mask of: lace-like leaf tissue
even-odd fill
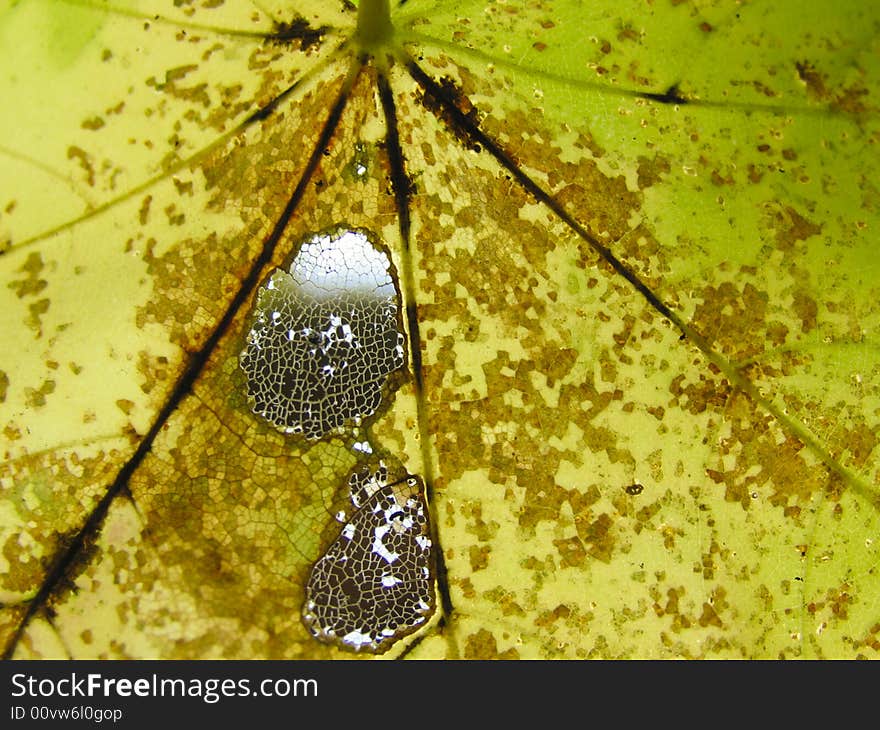
[[[352,502],[357,511],[344,525],[340,534],[314,566],[308,581],[303,616],[304,622],[315,637],[322,641],[339,644],[348,649],[383,652],[401,638],[413,632],[427,621],[435,608],[428,513],[420,480],[410,475],[389,485],[386,468],[381,464],[378,470],[364,469],[353,474],[349,481]]]
[[[364,231],[341,229],[316,235],[304,242],[287,270],[276,269],[258,293],[255,320],[239,362],[246,375],[252,410],[283,431],[316,439],[349,423],[357,424],[375,412],[381,401],[383,388],[389,375],[404,364],[404,337],[399,317],[398,296],[388,256],[376,247]]]

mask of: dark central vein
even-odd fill
[[[545,205],[594,250],[614,271],[625,279],[648,301],[650,305],[671,322],[686,336],[692,335],[691,328],[675,313],[625,264],[606,246],[584,228],[551,194],[546,191],[516,164],[499,144],[487,134],[459,108],[449,92],[424,72],[419,65],[410,59],[405,59],[407,70],[420,88],[448,114],[447,121],[493,156],[515,179],[518,183],[538,201]]]
[[[202,373],[220,341],[227,332],[240,308],[249,300],[260,281],[264,270],[273,258],[278,244],[305,192],[308,184],[323,157],[323,152],[328,145],[336,130],[347,102],[350,91],[362,67],[361,62],[355,59],[350,67],[342,88],[335,100],[300,178],[277,221],[216,326],[200,349],[192,354],[151,427],[78,531],[56,555],[37,593],[33,598],[3,652],[2,659],[11,658],[29,622],[54,594],[81,552],[98,534],[111,505],[120,496],[130,497],[128,485],[131,478],[151,450],[156,438]],[[263,119],[267,115],[264,108],[252,115],[251,120]],[[275,99],[266,106],[272,111],[278,104]]]
[[[422,367],[421,341],[416,303],[413,265],[411,251],[411,225],[410,202],[412,184],[407,174],[398,131],[395,100],[385,73],[380,73],[378,79],[378,89],[386,124],[386,142],[402,246],[401,266],[411,359],[416,395],[419,438],[431,522],[431,537],[434,547],[436,577],[444,619],[448,620],[453,611],[443,550],[439,540],[438,524],[433,491],[433,468]]]

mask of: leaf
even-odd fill
[[[436,566],[437,610],[425,626],[385,654],[418,657],[872,657],[877,653],[878,424],[876,188],[878,12],[868,4],[591,3],[410,0],[392,10],[393,35],[373,2],[370,27],[345,3],[33,2],[10,3],[0,17],[4,75],[2,238],[4,360],[0,382],[4,429],[2,623],[7,654],[19,657],[348,657],[347,649],[316,641],[301,618],[310,574],[342,535],[336,513],[350,509],[349,476],[378,462],[425,480]],[[314,440],[284,433],[253,412],[239,358],[255,320],[259,288],[315,233],[341,225],[371,231],[390,252],[406,314],[407,365],[388,382],[378,413]]]

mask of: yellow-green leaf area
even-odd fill
[[[345,575],[346,592],[358,595],[357,572],[333,569],[350,530],[373,525],[418,539],[421,584],[435,586],[414,624],[373,645],[383,658],[874,658],[878,650],[878,357],[877,161],[878,11],[866,3],[554,2],[259,3],[33,2],[5,10],[1,86],[13,112],[2,116],[0,224],[4,364],[0,378],[4,465],[0,506],[3,642],[14,657],[343,658],[367,655],[341,640],[318,641],[302,619],[311,574]],[[390,259],[405,344],[376,409],[308,440],[255,414],[239,358],[269,296],[260,294],[316,232],[362,229]],[[411,525],[359,515],[348,481],[386,467],[413,485],[370,502],[394,511],[410,499]],[[354,626],[330,611],[319,625],[347,625],[355,642],[384,625]],[[59,43],[53,28],[75,16],[78,31]],[[322,577],[311,595],[335,595]]]

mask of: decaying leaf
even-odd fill
[[[354,644],[388,656],[481,658],[584,657],[875,657],[880,645],[877,593],[880,261],[876,255],[880,11],[870,3],[540,2],[408,0],[386,12],[389,3],[296,1],[24,0],[1,11],[4,173],[0,197],[3,345],[0,385],[4,446],[2,484],[2,629],[8,657],[348,657]],[[303,302],[280,306],[272,294],[308,244],[339,229],[370,232],[372,249],[388,253],[395,311],[383,310],[384,365],[370,348],[362,362],[378,367],[366,408],[331,405],[312,431],[304,419],[265,419],[252,383],[274,367],[247,354],[282,310],[300,324]],[[345,321],[298,329],[314,350],[289,371],[316,377],[297,402],[308,403],[347,358]],[[418,590],[403,590],[387,556],[407,554]],[[395,478],[371,480],[380,462]],[[314,263],[340,271],[326,251]]]

